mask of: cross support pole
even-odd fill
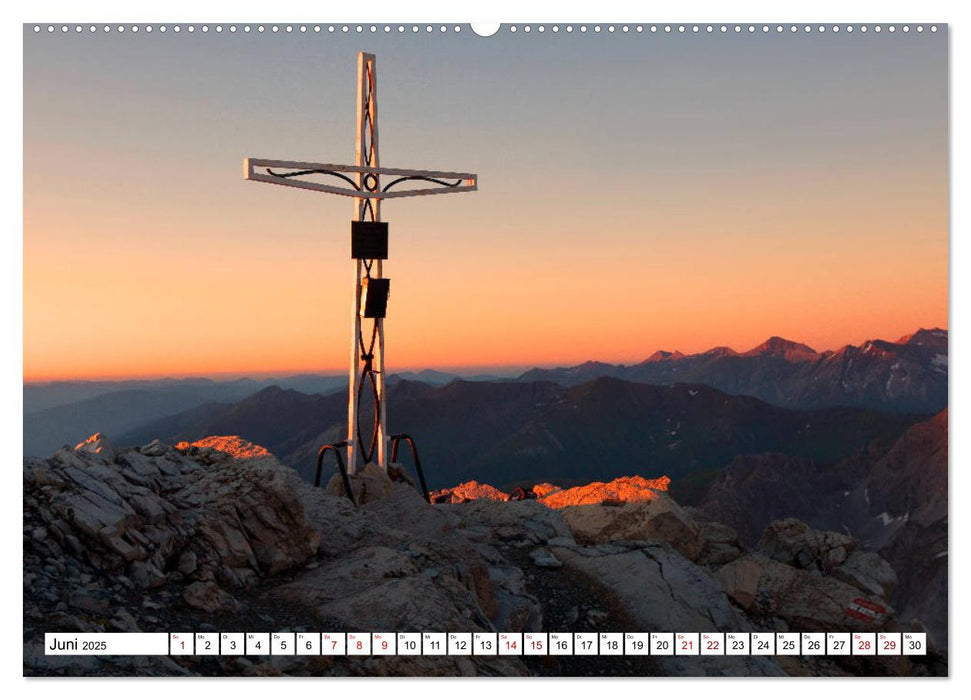
[[[320,192],[353,198],[353,222],[380,222],[382,200],[405,197],[475,191],[479,185],[477,175],[468,173],[382,168],[379,161],[376,59],[374,54],[358,53],[355,164],[351,165],[245,158],[243,165],[244,179]],[[353,260],[354,278],[351,326],[351,345],[348,400],[347,469],[351,475],[360,467],[372,461],[387,471],[389,450],[385,370],[385,332],[383,311],[375,317],[363,318],[362,301],[365,286],[386,288],[383,258]],[[374,403],[369,440],[359,418],[361,399],[368,388]],[[321,176],[329,179],[321,183]]]
[[[383,259],[372,260],[369,265],[359,259],[354,259],[354,283],[355,289],[351,323],[352,328],[349,382],[347,460],[351,475],[357,470],[356,448],[365,449],[356,436],[362,427],[357,425],[361,381],[371,380],[374,394],[374,429],[376,433],[377,463],[382,469],[387,470],[387,405],[385,397],[384,318],[373,318],[372,338],[376,341],[376,347],[366,353],[362,334],[361,303],[363,274],[371,274],[380,279],[383,274]],[[374,55],[361,52],[358,56],[357,105],[355,163],[359,168],[379,168],[379,155],[376,71]],[[354,221],[360,221],[380,221],[381,199],[354,198]],[[375,190],[380,188],[380,176],[360,171],[355,175],[359,190],[369,190],[367,178],[373,178]],[[376,375],[361,372],[361,362],[377,363]],[[372,352],[375,357],[366,359],[364,355]]]

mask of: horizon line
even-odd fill
[[[328,376],[340,376],[348,373],[347,367],[332,368],[255,369],[236,371],[207,371],[180,373],[115,374],[67,375],[22,378],[22,385],[37,385],[64,382],[113,382],[136,381],[183,381],[191,379],[209,379],[215,381],[285,379],[303,375]],[[395,369],[389,376],[410,372],[436,371],[461,375],[461,373],[480,374],[495,371],[517,372],[521,373],[534,369],[551,369],[576,366],[591,362],[599,362],[621,366],[642,363],[657,352],[680,353],[680,350],[658,349],[638,360],[623,360],[589,359],[565,365],[555,362],[463,365],[411,366]],[[941,331],[949,333],[948,327],[933,326],[927,327],[921,326],[911,333],[903,335],[893,340],[881,338],[867,338],[858,345],[873,341],[896,343],[902,338],[920,331]],[[845,343],[835,349],[817,350],[803,343],[772,334],[765,341],[739,353],[751,352],[772,339],[780,338],[789,342],[805,345],[820,354],[837,351],[854,343]],[[696,352],[681,353],[686,356],[697,355],[718,348],[727,348],[734,351],[733,347],[721,345]]]

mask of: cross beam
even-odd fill
[[[378,122],[375,55],[358,53],[356,165],[245,158],[243,164],[244,179],[354,198],[354,222],[381,222],[381,204],[385,199],[473,191],[477,190],[477,175],[468,173],[384,168],[380,166],[378,143]],[[351,325],[351,347],[348,404],[347,462],[349,473],[356,473],[359,460],[364,464],[373,461],[386,471],[388,466],[387,403],[385,389],[385,338],[383,309],[376,317],[362,318],[367,310],[362,308],[362,298],[368,289],[387,289],[388,282],[383,276],[384,255],[372,258],[358,257],[354,259],[354,290]],[[370,386],[374,403],[371,439],[366,443],[361,429],[359,413],[361,398],[366,385]],[[366,334],[361,324],[365,319],[372,323]]]
[[[362,199],[385,199],[473,191],[477,190],[476,174],[389,168],[371,168],[358,166],[245,158],[244,163],[244,179],[299,188]],[[394,178],[379,191],[362,190],[354,179],[360,175],[378,177],[385,175]],[[394,191],[389,191],[403,182],[423,181],[439,185],[439,187],[425,187]],[[310,179],[315,176],[328,176],[345,180],[349,186],[338,186]],[[380,180],[375,179],[375,188]]]

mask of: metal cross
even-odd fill
[[[378,123],[375,55],[358,53],[356,165],[344,165],[245,158],[244,163],[244,179],[334,194],[354,198],[354,222],[381,222],[381,202],[394,198],[473,191],[477,190],[477,175],[465,173],[380,168],[378,144]],[[387,403],[385,393],[385,342],[383,305],[375,318],[371,316],[371,330],[365,334],[362,327],[362,295],[367,297],[369,289],[387,295],[387,282],[376,283],[371,280],[383,280],[383,255],[364,246],[366,257],[354,257],[354,286],[348,407],[347,462],[349,473],[356,473],[359,449],[363,464],[374,461],[385,471],[388,465]],[[373,430],[370,442],[366,444],[359,425],[359,407],[366,381],[370,385],[374,402]],[[320,177],[341,179],[345,184],[321,182]],[[400,189],[405,183],[422,186]],[[381,230],[371,225],[370,231]]]

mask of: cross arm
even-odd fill
[[[244,179],[323,192],[362,199],[386,199],[426,195],[473,191],[477,190],[477,175],[468,173],[418,170],[261,159],[255,158],[245,158],[243,164]],[[423,182],[422,187],[393,191],[394,187],[407,183]],[[318,181],[321,176],[343,180],[347,185],[330,184]]]

